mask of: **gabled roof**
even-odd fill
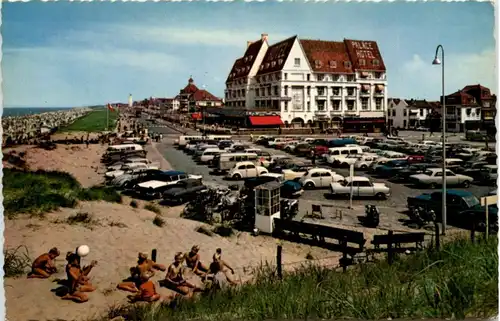
[[[352,63],[355,70],[366,71],[386,71],[385,65],[382,58],[380,51],[378,47],[377,42],[373,41],[365,41],[344,39],[344,41]],[[360,66],[360,60],[364,59],[365,64]]]
[[[189,99],[189,100],[194,101],[220,101],[222,100],[205,90],[197,90]]]
[[[424,99],[425,100],[418,100],[412,99],[410,100],[405,100],[408,105],[407,108],[424,108],[428,109],[433,108],[432,104]]]
[[[261,39],[257,41],[250,44],[247,49],[243,57],[238,59],[235,63],[227,79],[229,81],[236,79],[244,78],[248,76],[249,72],[256,60],[258,54],[263,44],[263,40]]]
[[[292,48],[297,36],[292,37],[284,40],[273,45],[268,48],[265,56],[256,75],[260,75],[275,72],[282,70]]]
[[[185,88],[180,91],[182,95],[183,94],[193,94],[197,91],[199,90],[197,86],[193,83],[189,83]]]
[[[348,52],[344,42],[327,41],[319,40],[300,40],[300,43],[305,53],[310,65],[314,72],[343,73],[352,73],[353,71]]]

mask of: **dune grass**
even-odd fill
[[[271,268],[263,268],[257,271],[257,280],[255,284],[244,285],[238,290],[233,289],[205,295],[194,301],[179,301],[174,308],[168,306],[154,307],[145,305],[124,307],[120,309],[113,308],[107,317],[121,315],[127,320],[148,321],[185,320],[247,320],[316,318],[327,319],[338,319],[353,318],[357,319],[418,318],[441,318],[490,317],[497,314],[498,298],[498,271],[497,238],[493,237],[473,244],[469,240],[457,239],[443,245],[441,252],[426,250],[411,256],[401,256],[390,266],[384,261],[359,265],[343,273],[309,264],[293,272],[285,273],[282,282],[276,279]]]
[[[7,218],[14,218],[17,214],[24,213],[35,215],[39,215],[63,207],[75,208],[79,200],[91,201],[89,200],[103,200],[111,202],[121,202],[121,196],[112,188],[99,186],[87,188],[83,188],[73,176],[64,172],[39,170],[34,172],[14,169],[4,169],[3,176],[4,213]]]
[[[71,124],[65,127],[60,128],[59,132],[83,131],[84,132],[100,132],[106,130],[106,115],[107,111],[106,108],[100,108],[92,111],[86,115],[76,120]],[[109,111],[109,130],[112,130],[116,126],[116,122],[118,117],[118,113],[115,109],[115,111]]]
[[[25,274],[31,267],[31,259],[27,247],[23,246],[20,246],[16,248],[10,248],[4,249],[4,264],[3,268],[5,277],[17,277]]]

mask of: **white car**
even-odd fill
[[[318,188],[324,188],[329,187],[331,183],[344,180],[344,177],[340,175],[329,169],[323,168],[312,168],[305,173],[300,179],[299,181],[305,188],[309,189]]]
[[[146,158],[142,158],[134,157],[136,158],[131,158],[126,160],[122,162],[119,162],[113,165],[107,167],[108,171],[121,170],[124,165],[137,164],[135,163],[151,164],[152,162]]]
[[[289,141],[291,142],[287,142],[284,147],[283,150],[289,153],[293,152],[294,149],[297,144],[302,143],[299,141]]]
[[[338,156],[334,158],[334,163],[339,165],[340,167],[344,167],[352,165],[354,165],[358,159],[359,161],[359,159],[364,156],[361,154],[353,154],[343,157],[338,157]]]
[[[108,179],[112,179],[122,175],[129,172],[130,171],[140,169],[144,170],[153,169],[160,169],[156,166],[149,165],[142,163],[133,163],[129,164],[123,165],[121,169],[107,172],[105,173],[105,177]]]
[[[146,169],[140,168],[136,169],[133,169],[128,171],[124,174],[116,177],[111,180],[110,185],[111,185],[118,188],[125,188],[128,183],[138,178],[142,175],[147,175],[148,171],[155,171],[153,170]]]
[[[267,169],[261,166],[256,166],[253,162],[247,161],[242,162],[238,162],[228,173],[226,177],[231,179],[238,180],[244,178],[257,177],[263,174],[268,173]]]
[[[443,173],[442,168],[428,168],[425,172],[421,174],[411,175],[410,180],[413,184],[421,186],[428,186],[431,188],[435,188],[438,186],[442,185]],[[465,175],[456,174],[450,170],[446,170],[446,184],[450,186],[462,186],[468,188],[473,181],[473,178]]]
[[[376,161],[378,156],[374,154],[372,155],[363,155],[354,162],[354,167],[355,169],[366,170],[372,165],[372,163]]]
[[[391,194],[390,188],[383,183],[378,183],[372,182],[369,178],[361,176],[356,176],[352,177],[348,177],[343,181],[330,184],[331,194],[334,195],[349,196],[351,192],[351,185],[352,187],[352,193],[353,197],[375,197],[379,199],[386,199]]]

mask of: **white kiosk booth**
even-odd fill
[[[280,218],[280,193],[281,183],[274,181],[255,187],[255,228],[264,233],[272,234],[273,230],[273,222],[274,218]]]

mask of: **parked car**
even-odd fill
[[[291,168],[283,169],[282,171],[285,180],[294,180],[301,177],[305,175],[306,172],[312,168],[313,168],[313,165],[309,163],[293,163]]]
[[[187,180],[180,181],[175,184],[171,185],[171,187],[167,189],[163,192],[162,197],[165,201],[172,202],[178,204],[182,204],[189,200],[195,198],[196,194],[203,191],[207,189],[207,186],[204,185],[200,179],[185,179]]]
[[[228,173],[226,177],[236,180],[243,178],[256,177],[268,172],[268,170],[261,166],[256,166],[253,162],[247,161],[237,163]]]
[[[366,170],[370,167],[373,162],[375,162],[378,157],[377,155],[373,154],[364,154],[366,155],[361,155],[354,163],[354,167],[355,169]]]
[[[498,176],[498,166],[496,165],[486,165],[481,169],[476,178],[477,181],[482,183],[491,184],[495,184],[497,180]]]
[[[133,170],[138,169],[148,170],[149,169],[160,169],[156,166],[149,165],[142,163],[129,163],[131,164],[126,164],[121,166],[119,170],[113,170],[105,173],[105,178],[108,179],[112,179],[124,174],[129,173]]]
[[[338,174],[331,170],[323,168],[312,168],[305,173],[300,179],[299,182],[307,189],[321,188],[325,188],[330,187],[331,183],[344,180],[344,177]]]
[[[421,186],[427,186],[430,188],[435,188],[442,185],[443,172],[441,168],[430,168],[423,173],[410,176],[410,182],[416,185]],[[472,177],[459,174],[456,174],[450,170],[446,170],[446,182],[447,186],[462,186],[468,188],[473,181]]]
[[[401,182],[408,182],[410,177],[410,176],[423,173],[428,169],[431,168],[438,168],[438,165],[434,164],[422,163],[418,163],[416,164],[412,164],[409,166],[403,169],[398,171],[395,176],[391,178],[392,181]]]
[[[295,155],[304,157],[305,156],[309,156],[313,147],[310,143],[300,143],[302,144],[297,144],[294,149],[293,152]]]
[[[480,205],[480,200],[470,192],[458,190],[447,190],[446,194],[447,216],[448,223],[459,223],[468,227],[470,227],[474,224],[484,224],[486,213],[486,207]],[[442,217],[442,191],[437,191],[432,193],[425,193],[415,197],[407,197],[407,206],[410,211],[418,207],[420,207],[426,210],[433,210],[436,214],[437,221],[441,221]],[[489,221],[494,230],[498,230],[498,208],[496,204],[488,206]]]
[[[135,194],[139,197],[145,199],[160,199],[165,191],[174,184],[168,182],[162,181],[151,180],[151,181],[144,182],[137,184],[134,188]]]
[[[303,192],[303,188],[301,184],[295,181],[287,180],[284,179],[283,175],[270,173],[262,175],[258,177],[245,179],[244,187],[248,189],[253,189],[258,186],[272,181],[277,181],[282,184],[280,190],[281,197],[288,198],[295,198],[301,196]]]
[[[351,188],[353,197],[375,197],[378,199],[386,199],[391,194],[390,188],[383,183],[378,183],[372,182],[369,178],[361,176],[356,176],[352,177],[348,177],[343,181],[331,183],[330,185],[331,195],[350,196]]]
[[[392,160],[382,165],[377,167],[375,170],[375,174],[380,177],[389,178],[393,177],[394,176],[400,171],[409,167],[409,162],[406,160]]]
[[[455,170],[455,172],[465,175],[470,176],[476,179],[480,171],[484,166],[488,165],[488,162],[482,161],[481,162],[477,162],[473,163],[467,162],[463,164],[464,165],[460,167]]]
[[[134,169],[130,171],[115,178],[110,181],[110,185],[111,185],[119,189],[125,189],[139,183],[141,179],[150,180],[155,176],[160,175],[163,171],[155,169]]]

